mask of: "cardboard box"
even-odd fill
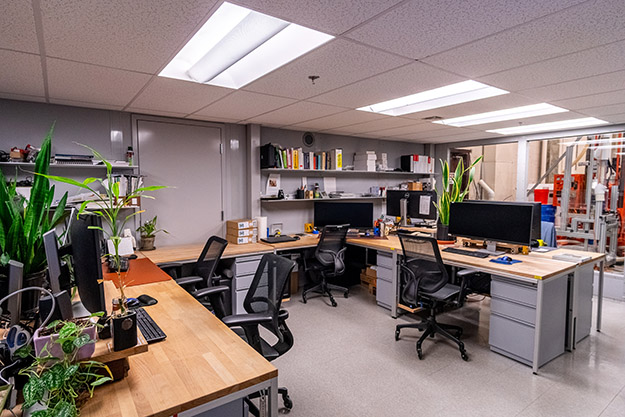
[[[257,221],[254,219],[240,219],[238,220],[230,220],[226,221],[226,225],[228,230],[234,230],[245,229],[256,228],[257,226]]]
[[[375,268],[375,267],[368,266],[365,270],[364,274],[368,276],[373,278],[377,278],[377,272]]]
[[[407,184],[409,192],[410,191],[422,191],[422,184],[419,182],[410,182]]]
[[[257,236],[239,237],[228,235],[227,234],[226,240],[230,243],[238,245],[248,244],[253,243],[257,243]]]
[[[361,274],[360,277],[362,283],[367,283],[365,284],[376,286],[377,280],[375,277],[373,277],[363,274]]]
[[[229,236],[236,237],[240,237],[257,236],[258,232],[257,228],[250,228],[248,229],[227,229],[227,235]]]

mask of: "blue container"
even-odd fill
[[[542,205],[541,210],[541,220],[554,223],[555,219],[556,207],[552,205]]]

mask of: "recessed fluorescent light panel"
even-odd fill
[[[458,127],[462,127],[489,123],[526,118],[563,112],[567,112],[568,110],[545,103],[537,104],[500,110],[441,120],[435,121],[433,123]]]
[[[591,117],[585,118],[573,119],[547,123],[529,125],[525,125],[491,130],[487,130],[487,132],[496,133],[504,135],[517,134],[521,134],[565,129],[568,128],[575,128],[607,124],[610,122]]]
[[[331,40],[333,36],[225,2],[217,10],[164,69],[158,76],[180,79],[235,89],[240,88]]]
[[[510,93],[507,91],[490,86],[471,80],[462,82],[438,88],[383,102],[359,108],[356,110],[366,111],[394,116],[398,116],[452,105]]]

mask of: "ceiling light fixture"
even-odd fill
[[[377,113],[394,116],[398,116],[452,105],[486,98],[509,93],[510,92],[490,86],[471,80],[466,81],[418,93],[359,108],[357,110]]]
[[[481,113],[435,121],[433,123],[458,127],[462,127],[511,120],[519,119],[538,116],[564,112],[569,110],[554,106],[547,103],[540,103],[538,104],[524,106],[489,112]]]
[[[225,2],[216,11],[161,72],[159,76],[184,80],[236,89],[240,88],[331,40],[333,36]]]
[[[532,133],[546,131],[558,130],[570,128],[593,126],[607,124],[610,122],[591,117],[586,118],[572,119],[554,122],[529,125],[524,125],[506,128],[487,130],[487,132],[500,134],[504,135]]]

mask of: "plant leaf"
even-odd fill
[[[112,380],[112,378],[108,377],[102,377],[94,381],[90,385],[94,387],[99,386],[107,382],[113,381]]]
[[[45,391],[45,387],[43,383],[40,378],[35,377],[31,376],[28,381],[24,386],[23,391],[24,401],[23,408],[27,409],[31,407],[36,403],[42,400]]]
[[[66,322],[59,332],[59,338],[61,339],[65,339],[75,334],[78,329],[78,327],[75,323],[71,322]]]

